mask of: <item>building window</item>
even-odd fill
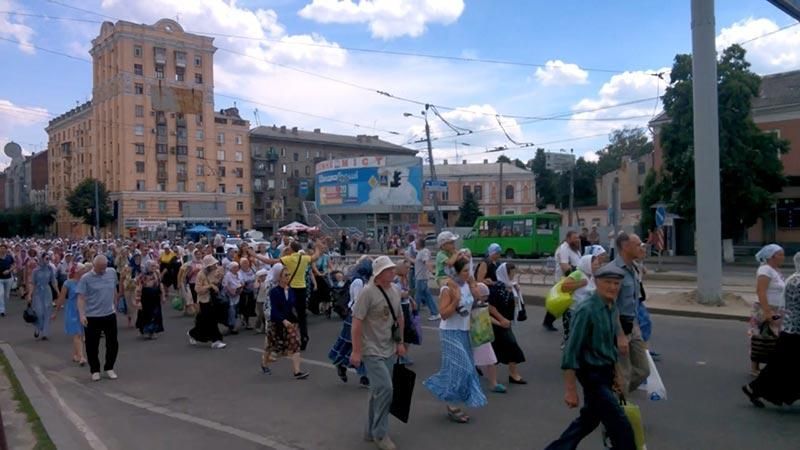
[[[164,79],[165,75],[164,70],[164,65],[160,64],[156,64],[155,67],[155,78],[158,79]]]
[[[219,184],[218,187],[218,193],[225,193],[226,191],[226,185],[224,184]]]
[[[219,165],[217,171],[217,176],[220,177],[225,177],[226,175],[226,170],[225,166],[223,166]]]
[[[243,185],[241,184],[237,184],[236,187],[236,193],[238,194],[242,194],[243,192]]]
[[[145,153],[145,148],[143,143],[136,143],[135,145],[134,143],[135,149],[135,153],[138,155],[144,155]]]
[[[239,230],[243,230],[244,228],[244,221],[242,220],[236,220],[236,229]]]
[[[218,133],[217,138],[217,143],[220,144],[224,144],[225,142],[225,134],[223,133]]]
[[[305,166],[305,174],[306,176],[310,176],[311,172],[311,170],[310,166]]]
[[[244,172],[243,168],[234,168],[234,175],[238,178],[243,178],[244,174]]]
[[[158,203],[158,208],[159,212],[166,212],[167,208],[167,202],[164,200],[159,200]]]
[[[201,164],[198,164],[196,167],[196,175],[199,176],[204,176],[204,170],[205,166]]]
[[[235,152],[235,161],[238,162],[242,162],[243,160],[243,152],[239,151]]]
[[[482,187],[481,185],[477,185],[473,187],[473,193],[474,199],[478,201],[482,200]]]
[[[144,173],[145,171],[145,162],[143,161],[137,161],[135,162],[136,172],[139,173]]]
[[[285,148],[281,148],[281,157],[285,157],[286,155],[286,150]]]
[[[176,185],[176,191],[179,192],[185,192],[186,190],[186,185],[184,181],[178,181]]]
[[[639,185],[638,187],[637,185],[637,194],[640,195],[641,195],[641,194],[643,190],[643,186]]]
[[[143,51],[142,46],[140,45],[134,45],[133,47],[133,51],[134,57],[142,57]]]
[[[184,69],[182,68],[176,68],[175,80],[179,82],[181,82],[185,81],[185,76]]]
[[[464,185],[466,186],[462,186],[462,198],[465,199],[468,197],[471,192],[470,186]]]
[[[194,75],[194,79],[196,84],[201,84],[203,83],[202,74],[196,73]]]
[[[142,76],[143,74],[143,66],[140,64],[134,64],[134,74],[138,76]]]
[[[199,192],[205,192],[205,182],[197,182],[196,185],[196,191]]]
[[[269,162],[267,168],[268,166],[268,170],[270,173],[274,173],[275,169],[275,164],[271,162]]]
[[[283,189],[287,189],[287,181],[285,178],[281,180],[281,188]]]
[[[320,151],[316,151],[316,158],[319,158],[321,156],[321,152]]]
[[[196,140],[199,141],[203,141],[204,139],[204,130],[200,129],[197,129],[196,132]]]
[[[505,199],[508,200],[513,200],[514,198],[515,193],[515,189],[513,185],[507,185],[505,189]]]
[[[295,178],[299,177],[299,169],[294,169],[294,170],[293,174]]]
[[[139,118],[144,117],[144,106],[142,105],[135,105],[135,117]]]
[[[167,144],[156,144],[156,150],[157,154],[167,154]]]
[[[308,150],[306,150],[306,157],[305,155],[306,160],[310,159],[310,151]]]
[[[205,159],[204,148],[205,147],[197,147],[196,150],[196,157],[199,159]]]
[[[134,125],[134,135],[139,136],[143,136],[144,134],[144,125],[142,124],[138,124]]]
[[[200,55],[195,55],[194,58],[194,66],[198,68],[202,67],[202,56]]]
[[[145,189],[145,180],[136,180],[136,190],[139,191],[144,191]]]
[[[642,175],[646,173],[646,166],[644,162],[643,161],[639,161],[637,165],[639,175]]]
[[[238,145],[242,145],[243,141],[242,136],[240,135],[236,135],[235,138],[235,143]]]
[[[236,210],[239,211],[243,211],[244,209],[244,203],[242,202],[237,202],[236,205]]]
[[[255,178],[253,181],[253,183],[254,189],[259,190],[262,188],[263,184],[262,179],[260,178]]]
[[[217,160],[220,161],[224,161],[225,159],[225,151],[221,149],[218,149],[217,152]]]
[[[187,168],[186,163],[177,163],[176,166],[176,170],[177,174],[180,174],[185,175],[187,172]]]
[[[288,169],[287,170],[287,166],[286,164],[282,164],[282,173],[285,174],[286,174]]]
[[[147,206],[146,201],[141,200],[137,202],[137,206],[138,210],[143,211],[147,209]]]
[[[135,95],[143,95],[144,93],[144,85],[141,83],[135,83],[134,86],[134,91]]]
[[[267,182],[267,188],[271,190],[275,188],[275,180],[273,179],[268,179]]]
[[[294,154],[293,152],[293,161],[295,161],[295,162],[299,161],[299,155],[296,151]]]

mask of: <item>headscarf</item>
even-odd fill
[[[585,275],[590,278],[593,275],[592,270],[592,261],[594,256],[590,254],[582,256],[578,264],[577,269],[581,271]]]
[[[501,282],[508,287],[513,287],[513,284],[509,276],[507,268],[507,263],[502,263],[498,268],[496,272],[497,280]],[[516,289],[512,289],[516,298],[518,296]]]
[[[270,272],[268,276],[268,281],[269,285],[273,286],[277,286],[281,274],[284,269],[284,265],[282,263],[278,263],[273,265]]]
[[[607,252],[606,251],[601,245],[591,245],[586,247],[584,251],[584,255],[594,256],[598,256],[603,254]]]
[[[760,250],[756,253],[755,257],[758,262],[763,265],[777,253],[784,250],[782,247],[778,245],[773,243],[765,246]]]
[[[372,260],[368,258],[361,259],[353,268],[350,276],[351,280],[360,279],[365,283],[372,277],[373,273],[373,269]]]
[[[496,243],[491,243],[488,248],[487,253],[490,257],[493,254],[499,254],[503,251],[500,245]]]

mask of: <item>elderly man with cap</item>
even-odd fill
[[[363,362],[369,374],[369,408],[365,439],[374,442],[380,450],[392,450],[396,448],[388,435],[389,412],[393,395],[392,374],[395,356],[403,356],[407,353],[403,342],[404,324],[400,294],[392,283],[395,277],[395,265],[388,256],[379,256],[373,263],[373,277],[359,295],[353,308],[352,331],[352,342],[353,348],[350,360],[353,367],[359,367]]]
[[[563,352],[561,367],[565,372],[565,402],[570,409],[579,406],[576,380],[581,383],[584,394],[584,405],[578,418],[574,420],[558,439],[547,446],[546,450],[575,449],[583,438],[593,432],[601,422],[604,426],[614,449],[631,450],[635,448],[633,432],[614,392],[621,393],[621,375],[617,366],[618,356],[616,345],[618,324],[616,302],[625,274],[622,268],[612,262],[600,268],[595,275],[597,291],[577,308],[572,319],[572,329]]]

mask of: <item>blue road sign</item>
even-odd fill
[[[666,209],[663,207],[658,207],[655,212],[656,226],[659,227],[663,226],[664,223],[666,219]]]
[[[424,189],[429,191],[438,192],[446,192],[448,186],[447,181],[443,180],[424,180]]]

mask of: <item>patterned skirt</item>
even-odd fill
[[[329,352],[328,357],[335,366],[339,366],[352,367],[349,362],[352,351],[352,336],[351,332],[352,322],[352,315],[348,314],[345,318],[339,335],[335,343]],[[366,371],[363,363],[356,369],[359,375],[365,375]]]
[[[289,356],[300,352],[300,340],[299,329],[297,325],[291,328],[291,331],[282,324],[274,322],[269,324],[266,337],[264,354],[269,362],[275,361],[282,356]]]
[[[423,382],[424,386],[438,399],[449,404],[463,403],[468,407],[481,407],[487,404],[487,399],[482,390],[475,367],[472,348],[470,342],[469,331],[457,330],[440,330],[440,337],[442,348],[441,370]]]

